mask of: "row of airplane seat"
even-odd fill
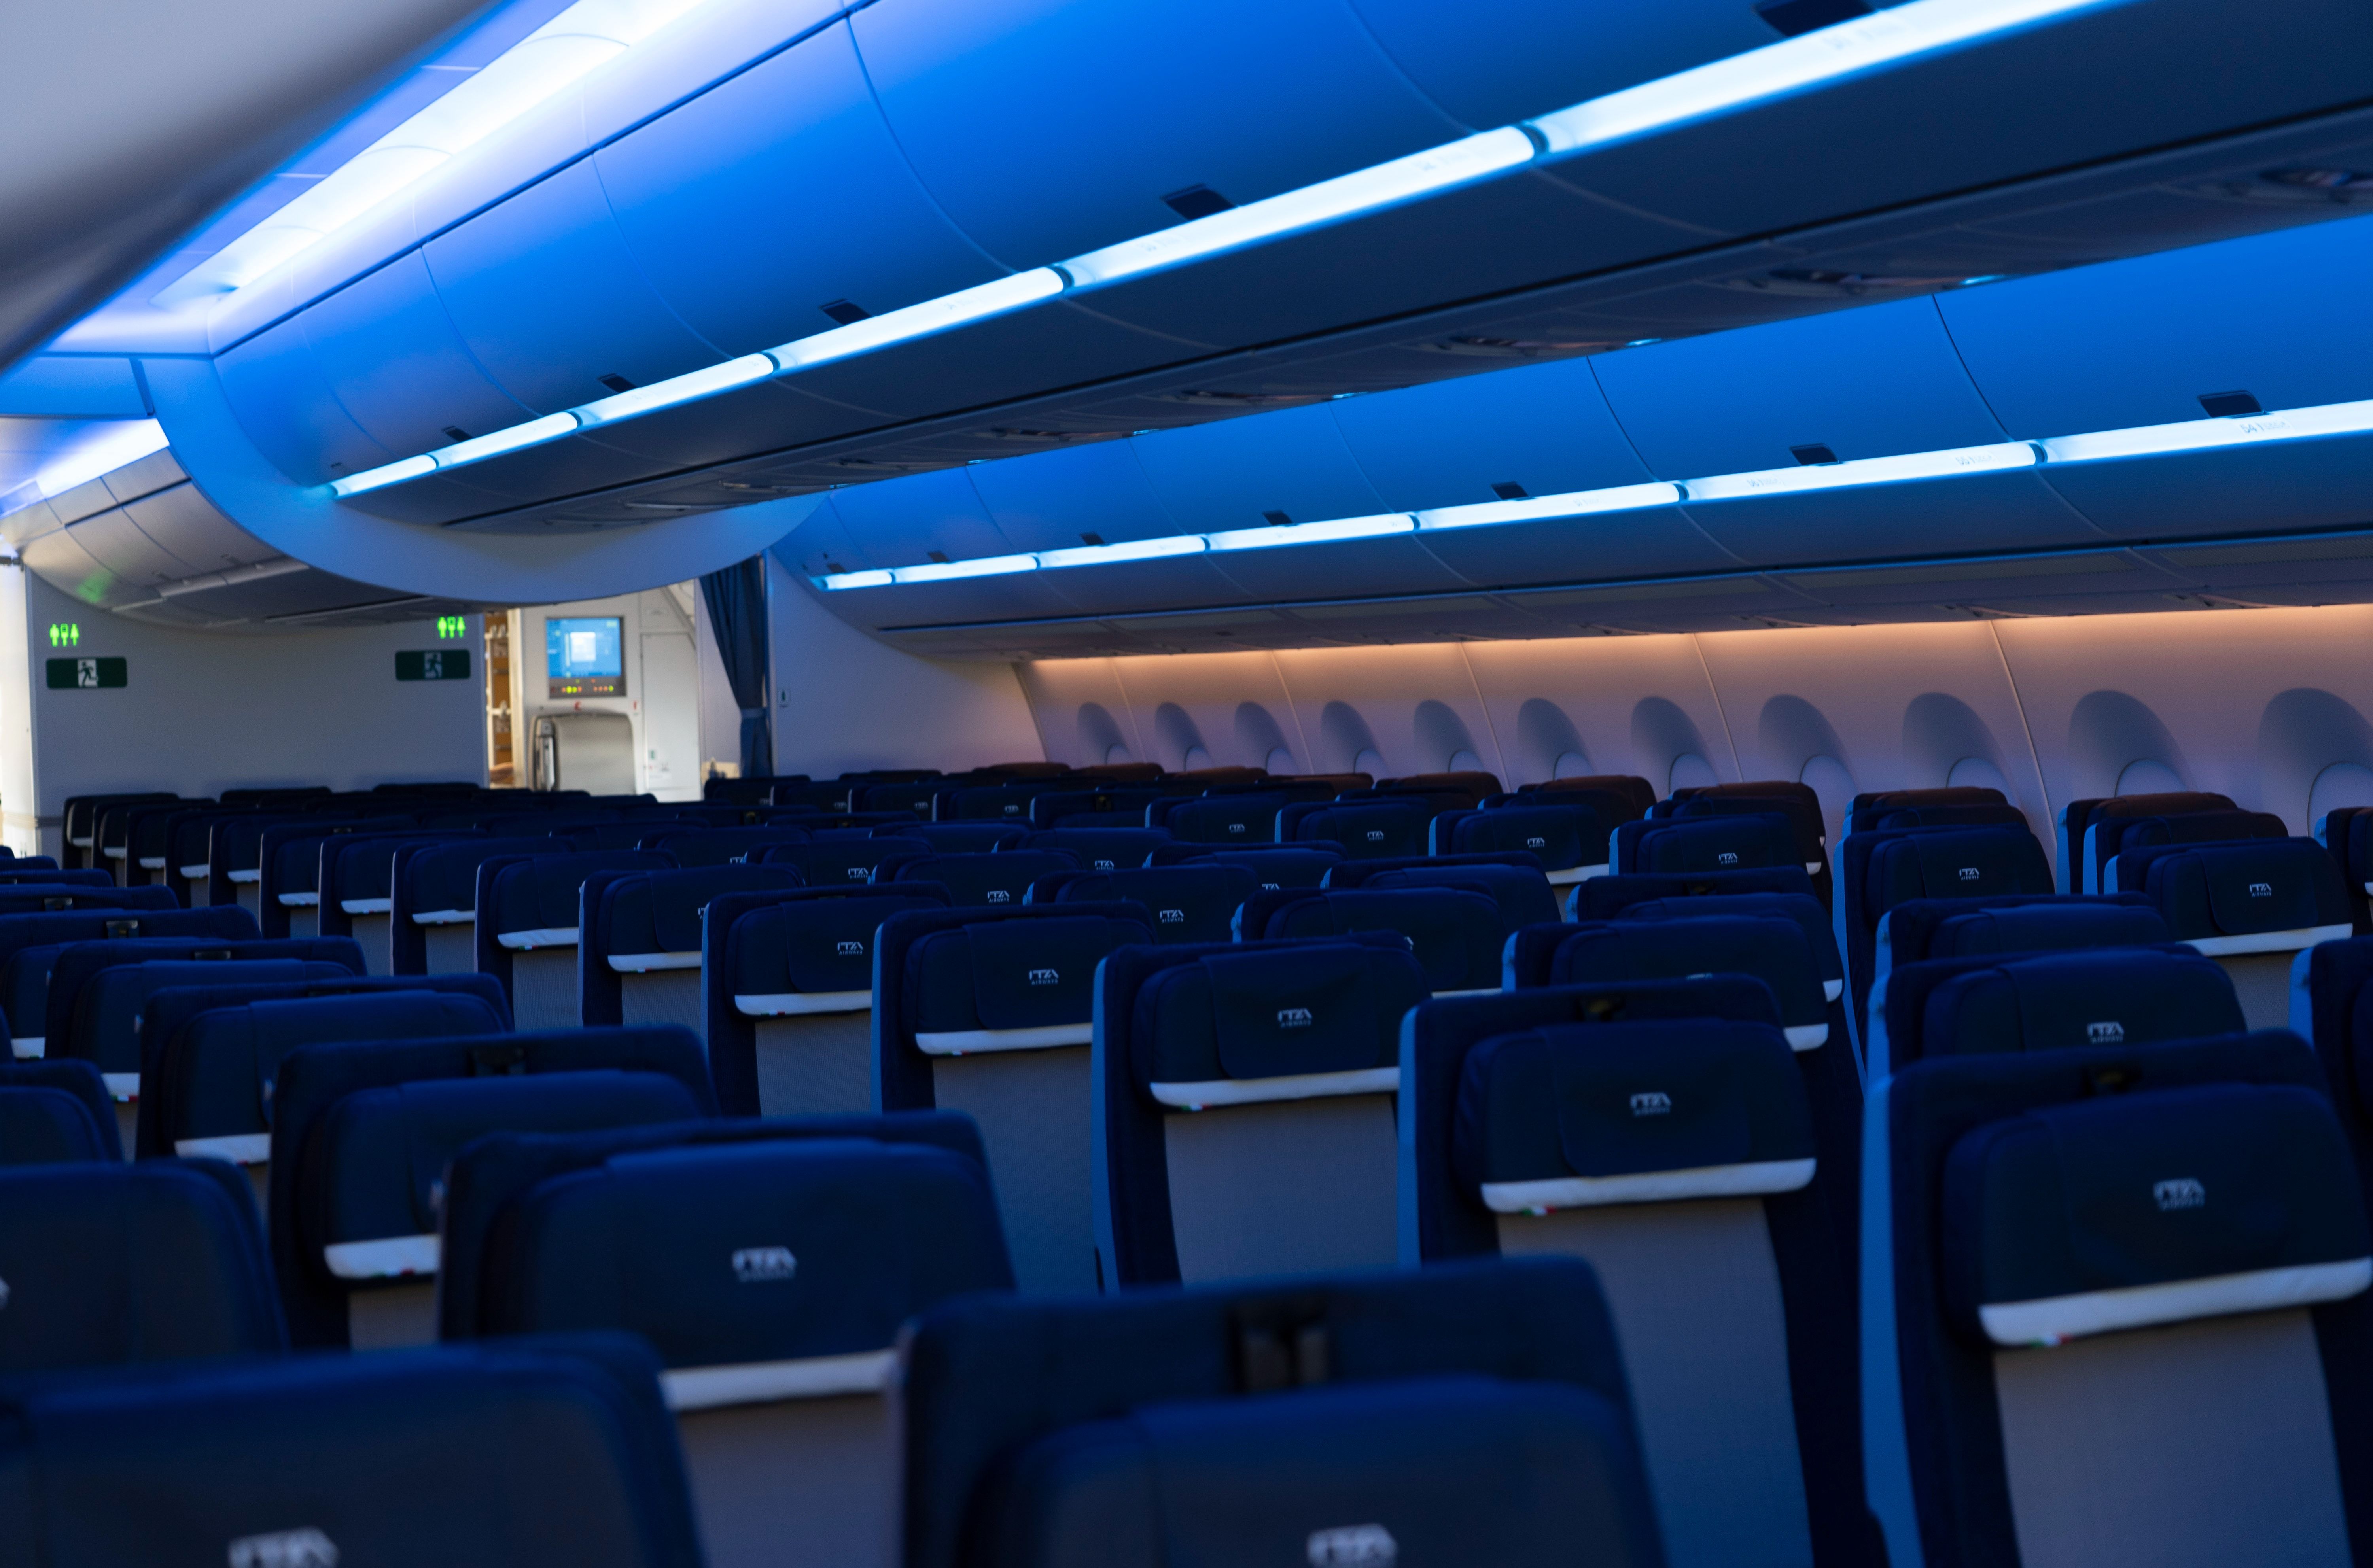
[[[2373,1466],[2355,1436],[2373,1330],[2363,1049],[2373,1049],[2373,936],[2352,935],[2347,819],[2297,840],[2214,802],[2082,802],[2107,891],[2062,890],[2023,814],[1990,790],[1857,797],[1833,846],[1804,785],[1741,783],[1654,800],[1643,782],[1117,778],[1030,772],[736,784],[704,819],[647,802],[490,802],[455,790],[106,804],[68,822],[129,867],[161,807],[253,837],[256,874],[183,909],[170,885],[0,882],[0,1470],[46,1499],[128,1480],[184,1509],[131,1520],[29,1511],[26,1555],[172,1559],[194,1534],[256,1563],[434,1546],[341,1476],[401,1431],[442,1445],[462,1520],[584,1491],[602,1539],[507,1538],[506,1560],[712,1563],[1549,1561],[1755,1565],[2101,1562],[2354,1562]],[[244,1434],[311,1462],[228,1474],[210,1456]],[[111,1457],[101,1412],[168,1437]],[[222,1411],[205,1447],[169,1441]],[[234,888],[286,911],[275,930]]]

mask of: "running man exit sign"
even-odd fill
[[[88,657],[84,658],[53,658],[46,661],[46,685],[49,689],[58,690],[122,688],[127,685],[127,661],[121,657]]]

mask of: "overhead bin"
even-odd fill
[[[1017,270],[1053,263],[1456,139],[1467,130],[1415,90],[1343,0],[1135,0],[1120,5],[1038,0],[986,6],[976,0],[902,0],[859,10],[848,23],[893,135],[924,184],[956,225],[988,254]]]
[[[2030,439],[2204,418],[2203,395],[2245,392],[2267,410],[2373,399],[2373,225],[2359,218],[2263,235],[1941,297],[1936,303],[1958,356],[1987,404],[2013,437]]]
[[[1655,476],[1678,479],[1990,445],[2007,439],[1966,374],[1932,302],[1924,298],[1897,301],[1599,357],[1592,362],[1620,427]]]
[[[1335,426],[1329,406],[1322,404],[1160,433],[1136,439],[1134,448],[1154,493],[1181,532],[1200,533],[1368,516],[1386,511],[1386,505],[1357,464]]]
[[[1507,124],[1771,43],[1782,35],[1751,6],[1734,0],[1661,0],[1654,6],[1582,6],[1552,0],[1473,0],[1450,7],[1432,0],[1349,0],[1392,62],[1440,109],[1475,130]]]
[[[1509,491],[1537,497],[1639,484],[1654,478],[1612,415],[1589,362],[1577,360],[1535,365],[1478,357],[1479,367],[1513,366],[1455,380],[1330,403],[1327,408],[1353,458],[1388,507],[1408,511],[1511,498]]]

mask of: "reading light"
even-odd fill
[[[1985,37],[2128,0],[1912,0],[1900,6],[1608,95],[1513,126],[1489,131],[1250,204],[1219,211],[1065,261],[831,329],[714,369],[723,379],[696,385],[684,377],[583,406],[565,429],[539,420],[480,441],[544,430],[492,450],[508,451],[745,385],[766,374],[789,374],[1023,309],[1070,291],[1090,290],[1391,207],[1495,176],[1537,160],[1562,158],[1830,83]],[[441,457],[424,468],[413,458],[334,483],[333,493],[349,497],[454,464]],[[670,18],[700,0],[580,0],[579,6],[620,4]],[[1283,542],[1250,529],[1210,536],[1213,549],[1253,548]],[[1883,481],[1836,476],[1849,463],[1829,471],[1828,485]],[[420,177],[433,162],[404,173],[390,192]],[[334,175],[284,211],[295,208],[339,178]],[[756,371],[761,357],[775,369]]]
[[[1201,535],[1177,535],[1093,546],[1067,548],[1038,553],[1037,559],[1040,568],[1051,569],[1163,558],[1203,552],[1207,546]]]
[[[900,584],[935,581],[1012,573],[1035,569],[1037,558],[1030,555],[1009,555],[1000,556],[921,564],[894,568],[891,575]]]
[[[1219,551],[1267,548],[1281,545],[1375,537],[1410,532],[1417,524],[1410,514],[1395,513],[1216,532],[1207,536],[1210,549]]]
[[[1420,529],[1433,530],[1550,520],[1677,504],[1681,498],[1679,488],[1671,483],[1657,482],[1585,491],[1424,510],[1416,514]]]
[[[2039,457],[2033,446],[2023,441],[1985,446],[1768,470],[1687,480],[1681,488],[1689,501],[1723,500],[2015,470],[2035,466]]]

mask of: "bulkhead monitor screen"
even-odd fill
[[[554,697],[619,696],[625,695],[623,663],[622,617],[571,617],[546,619],[548,696]]]

